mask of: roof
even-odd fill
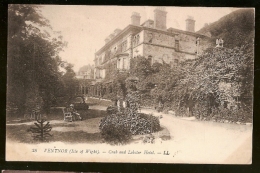
[[[154,24],[154,20],[150,19],[147,20],[141,24],[142,27],[145,23],[149,22],[153,22]]]
[[[101,53],[102,51],[111,46],[117,41],[122,37],[120,36],[126,35],[124,34],[128,33],[133,30],[141,30],[141,27],[139,26],[133,25],[129,25],[125,28],[119,33],[114,37],[106,44],[100,49],[95,53],[96,55]]]
[[[186,31],[173,28],[171,28],[171,27],[166,30],[156,29],[158,28],[152,28],[144,26],[142,26],[143,24],[139,26],[130,24],[119,33],[107,43],[94,54],[97,55],[98,55],[111,46],[115,43],[121,38],[131,31],[136,31],[136,32],[144,30],[150,30],[159,32],[164,33],[170,35],[181,33],[198,37],[207,37],[207,36],[193,32]],[[146,22],[150,20],[150,19],[146,21]]]
[[[89,70],[93,70],[94,68],[94,66],[92,65],[85,65],[81,67],[78,72],[85,72]]]

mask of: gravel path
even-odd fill
[[[230,163],[228,164],[239,163],[250,164],[252,156],[252,125],[240,125],[236,124],[220,123],[208,121],[202,121],[194,120],[194,118],[186,118],[176,117],[172,115],[154,112],[153,110],[143,110],[141,112],[152,113],[156,116],[162,115],[164,117],[160,121],[161,125],[165,126],[169,131],[171,135],[171,141],[168,141],[176,148],[183,153],[178,156],[178,157],[186,160],[186,163]]]

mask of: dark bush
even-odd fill
[[[230,122],[242,122],[240,123],[252,122],[252,114],[251,114],[247,112],[242,109],[236,110],[232,110],[225,108],[221,107],[217,109],[213,109],[211,114],[210,115],[211,119],[215,119],[213,120],[220,122],[226,121],[226,120]]]
[[[160,125],[159,118],[154,116],[142,113],[138,113],[137,116],[126,115],[118,112],[117,114],[112,114],[108,115],[101,120],[99,127],[101,131],[102,136],[105,141],[112,144],[123,144],[127,143],[130,138],[131,140],[131,135],[147,134],[151,134],[152,133],[160,130]]]
[[[118,107],[116,106],[108,106],[106,112],[107,110],[107,114],[110,115],[118,113]]]
[[[145,125],[139,130],[141,133],[139,134],[142,134],[141,130],[142,128],[145,131],[149,130],[148,131],[148,133],[152,133],[160,130],[160,125],[159,118],[154,116],[150,114],[138,113],[138,115],[143,122],[139,124],[141,124]],[[144,134],[146,134],[145,132]]]
[[[103,119],[102,120],[100,126],[101,134],[103,139],[108,143],[112,145],[125,144],[129,142],[129,141],[132,137],[132,135],[129,128],[122,123],[118,123],[121,122],[122,122],[123,118],[121,117],[118,118],[116,115],[109,115]]]

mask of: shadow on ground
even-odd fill
[[[62,142],[60,141],[67,143],[100,143],[102,142],[102,138],[100,133],[90,133],[82,131],[68,131],[64,132],[60,131],[53,131],[49,132],[54,136],[48,138],[48,140],[43,142]],[[8,140],[17,142],[22,143],[33,143],[37,144],[42,142],[33,140],[33,138],[31,132],[26,131],[33,126],[27,125],[20,125],[16,126],[7,126],[7,131],[6,136]],[[71,124],[63,124],[61,125],[56,125],[53,127],[70,127],[72,128],[79,125]]]

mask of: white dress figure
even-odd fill
[[[126,108],[126,102],[124,100],[123,103],[122,103],[124,108]]]
[[[120,100],[118,100],[117,103],[118,111],[120,111]]]
[[[223,44],[224,42],[222,38],[220,38],[219,40],[219,44],[222,48],[223,46]]]
[[[215,47],[220,47],[219,43],[220,45],[219,40],[220,39],[216,39],[216,44],[217,46]]]

